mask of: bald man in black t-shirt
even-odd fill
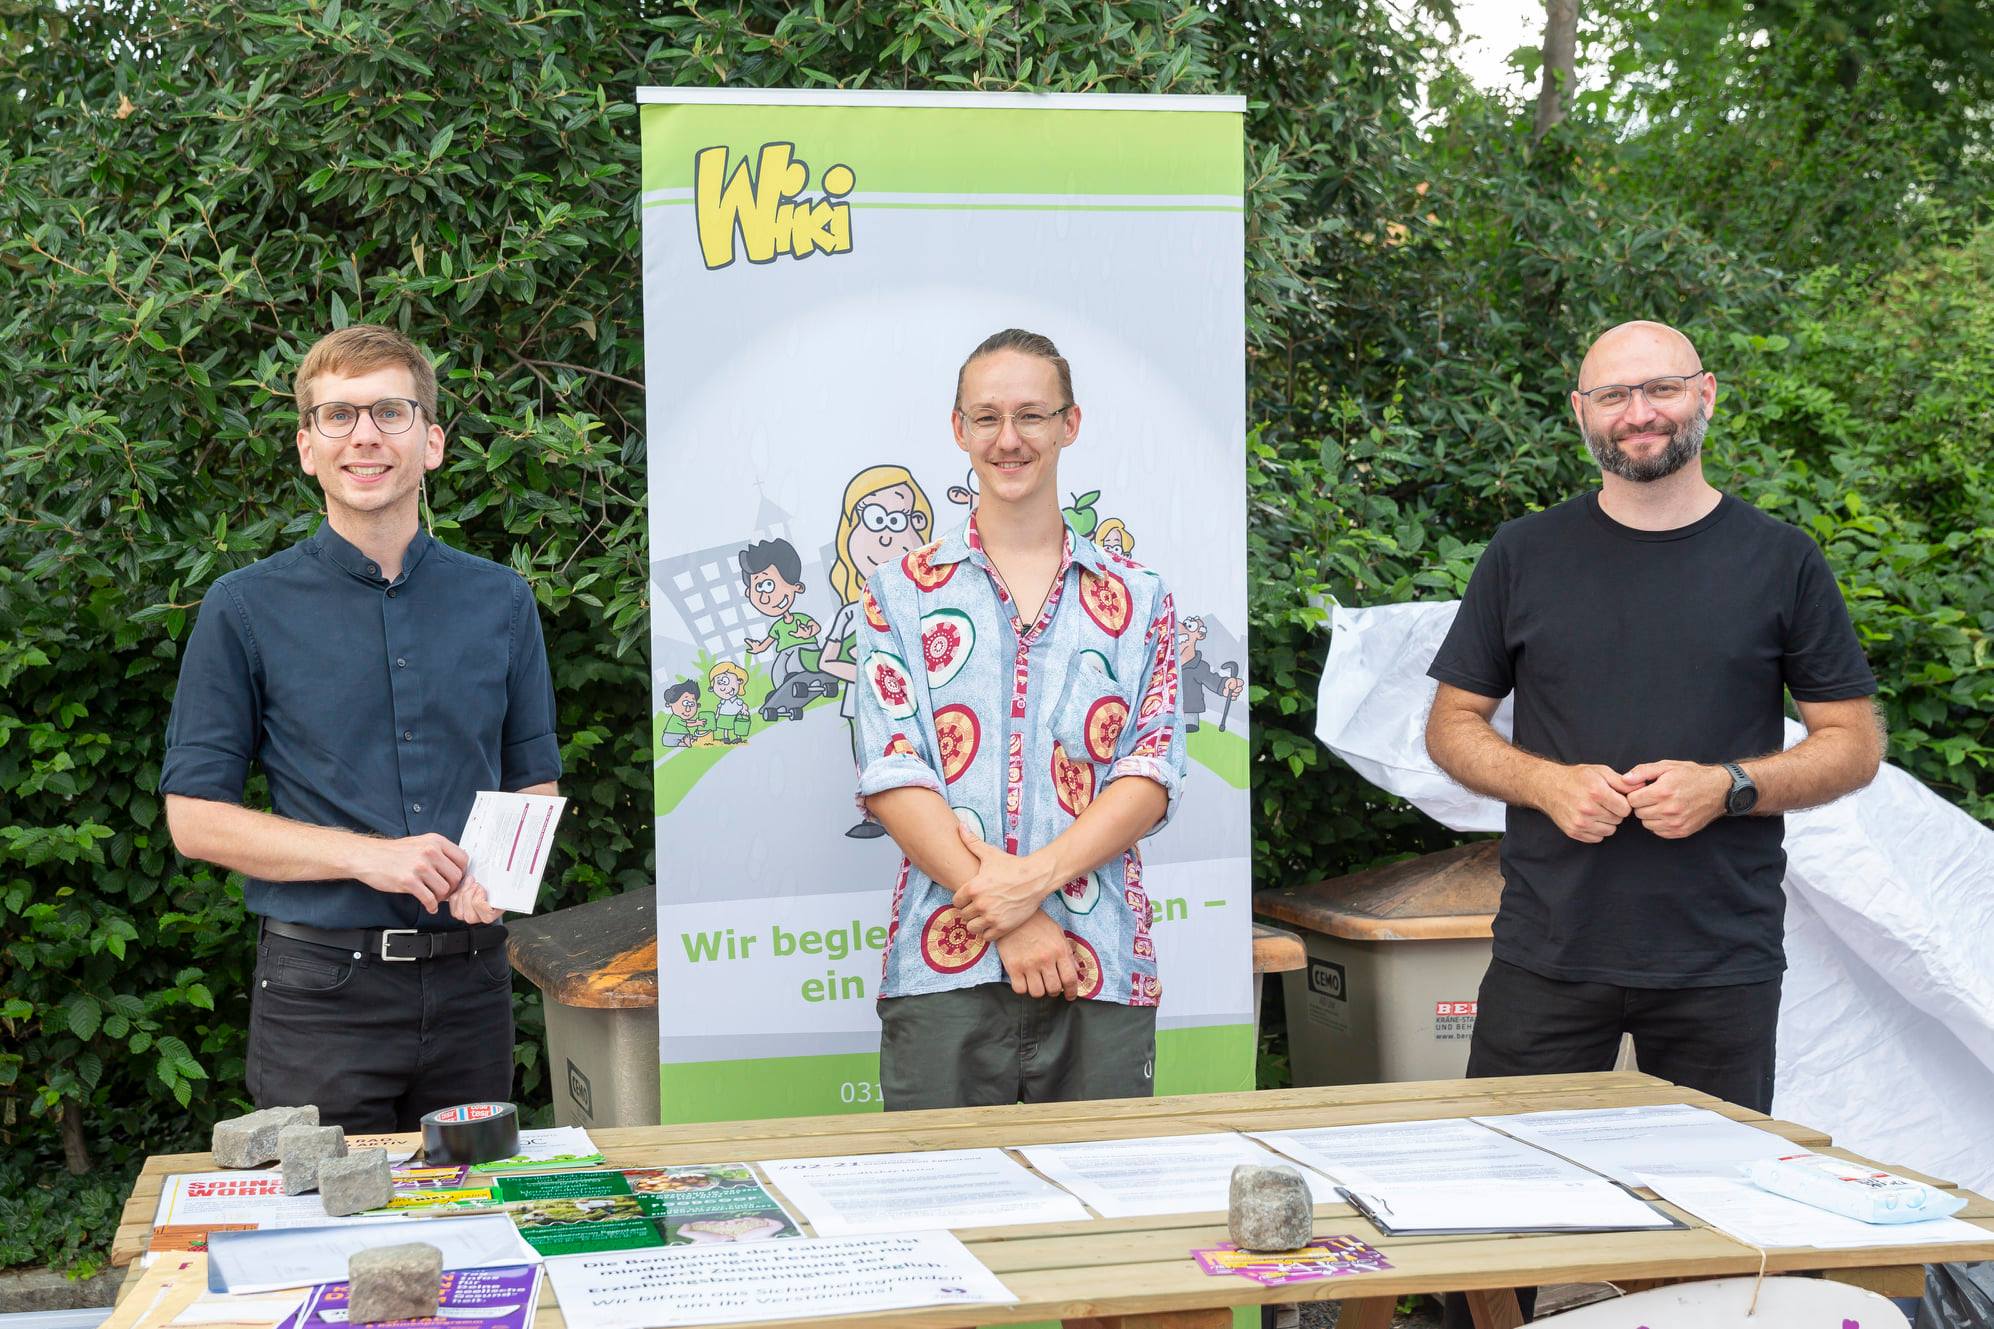
[[[1452,627],[1428,672],[1440,682],[1426,732],[1432,758],[1460,783],[1509,805],[1501,858],[1505,885],[1470,1051],[1469,1076],[1610,1070],[1623,1032],[1632,1033],[1642,1070],[1764,1112],[1771,1106],[1783,936],[1782,812],[1829,802],[1869,782],[1883,754],[1871,675],[1831,572],[1811,537],[1708,485],[1699,460],[1716,386],[1685,336],[1658,323],[1634,322],[1607,331],[1588,352],[1570,401],[1584,440],[1602,469],[1602,487],[1500,527],[1477,566]],[[1809,736],[1782,753],[1782,700],[1790,692]],[[1504,741],[1488,723],[1500,699],[1515,693],[1515,742]]]

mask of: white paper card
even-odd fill
[[[564,1320],[571,1329],[628,1329],[816,1317],[945,1305],[1009,1304],[1016,1297],[950,1233],[926,1232],[853,1237],[832,1237],[564,1257],[547,1262]]]
[[[467,871],[484,888],[491,905],[512,912],[529,913],[534,909],[557,823],[567,800],[562,796],[479,790],[459,843],[469,858]]]
[[[346,1280],[349,1257],[358,1251],[419,1240],[440,1249],[445,1270],[539,1263],[540,1256],[520,1237],[510,1217],[493,1215],[415,1220],[414,1225],[404,1223],[212,1233],[208,1242],[210,1289],[239,1295]]]
[[[1564,1157],[1624,1183],[1638,1186],[1643,1174],[1737,1177],[1743,1164],[1805,1152],[1805,1148],[1782,1137],[1701,1108],[1682,1104],[1631,1108],[1555,1111],[1472,1118],[1477,1122]]]
[[[1839,1215],[1761,1189],[1746,1180],[1720,1177],[1655,1174],[1644,1176],[1640,1181],[1668,1201],[1730,1236],[1756,1247],[1856,1248],[1878,1246],[1918,1246],[1972,1242],[1994,1245],[1994,1231],[1951,1217],[1913,1223],[1876,1225]]]
[[[1395,1231],[1615,1229],[1666,1228],[1673,1220],[1594,1172],[1463,1118],[1257,1133],[1254,1138],[1333,1177]]]
[[[1078,1201],[1034,1175],[997,1148],[777,1160],[758,1164],[766,1177],[800,1208],[819,1236],[1078,1221],[1089,1218]]]
[[[1142,1139],[1027,1146],[1017,1149],[1046,1177],[1068,1190],[1105,1218],[1184,1213],[1224,1212],[1229,1208],[1231,1171],[1236,1164],[1281,1165],[1288,1161],[1241,1135],[1228,1132]],[[1314,1204],[1341,1203],[1330,1181],[1305,1167],[1299,1169],[1308,1183]]]

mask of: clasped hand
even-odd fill
[[[434,833],[389,840],[368,840],[366,858],[354,876],[366,885],[380,892],[410,894],[432,915],[439,904],[446,903],[451,916],[469,924],[483,924],[497,921],[503,913],[490,905],[483,886],[468,874],[468,855],[449,838]]]
[[[988,844],[966,827],[959,828],[962,841],[979,860],[976,874],[955,893],[953,903],[972,934],[995,942],[1017,929],[1038,912],[1039,906],[1053,887],[1051,869],[1036,855],[1017,856]]]
[[[1598,764],[1561,767],[1541,808],[1567,836],[1585,843],[1600,843],[1630,814],[1661,839],[1685,838],[1703,829],[1723,813],[1731,780],[1723,768],[1685,761],[1667,760],[1643,763],[1623,773]]]

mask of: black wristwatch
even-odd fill
[[[1725,812],[1727,816],[1739,816],[1749,814],[1758,802],[1759,792],[1757,786],[1737,762],[1723,762],[1722,767],[1730,775],[1731,785],[1725,801]]]

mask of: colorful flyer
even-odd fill
[[[691,1165],[625,1171],[623,1175],[648,1214],[661,1224],[666,1245],[742,1242],[801,1236],[797,1221],[759,1182],[746,1163]]]
[[[544,1257],[654,1248],[664,1244],[657,1222],[648,1214],[621,1172],[609,1171],[560,1173],[498,1178],[498,1193],[522,1237]]]
[[[474,1175],[554,1168],[585,1167],[602,1163],[605,1159],[583,1129],[576,1127],[557,1127],[542,1129],[527,1129],[520,1132],[520,1152],[512,1157],[474,1165],[471,1170]]]
[[[519,1265],[443,1272],[437,1317],[385,1322],[373,1329],[431,1329],[450,1321],[476,1320],[483,1329],[526,1329],[534,1317],[539,1296],[541,1265]],[[338,1282],[315,1287],[296,1317],[278,1329],[347,1329],[349,1284]]]
[[[1352,1236],[1333,1236],[1314,1240],[1296,1251],[1270,1253],[1241,1250],[1229,1242],[1215,1247],[1190,1252],[1207,1275],[1239,1275],[1268,1287],[1387,1270],[1393,1267],[1377,1249]]]

